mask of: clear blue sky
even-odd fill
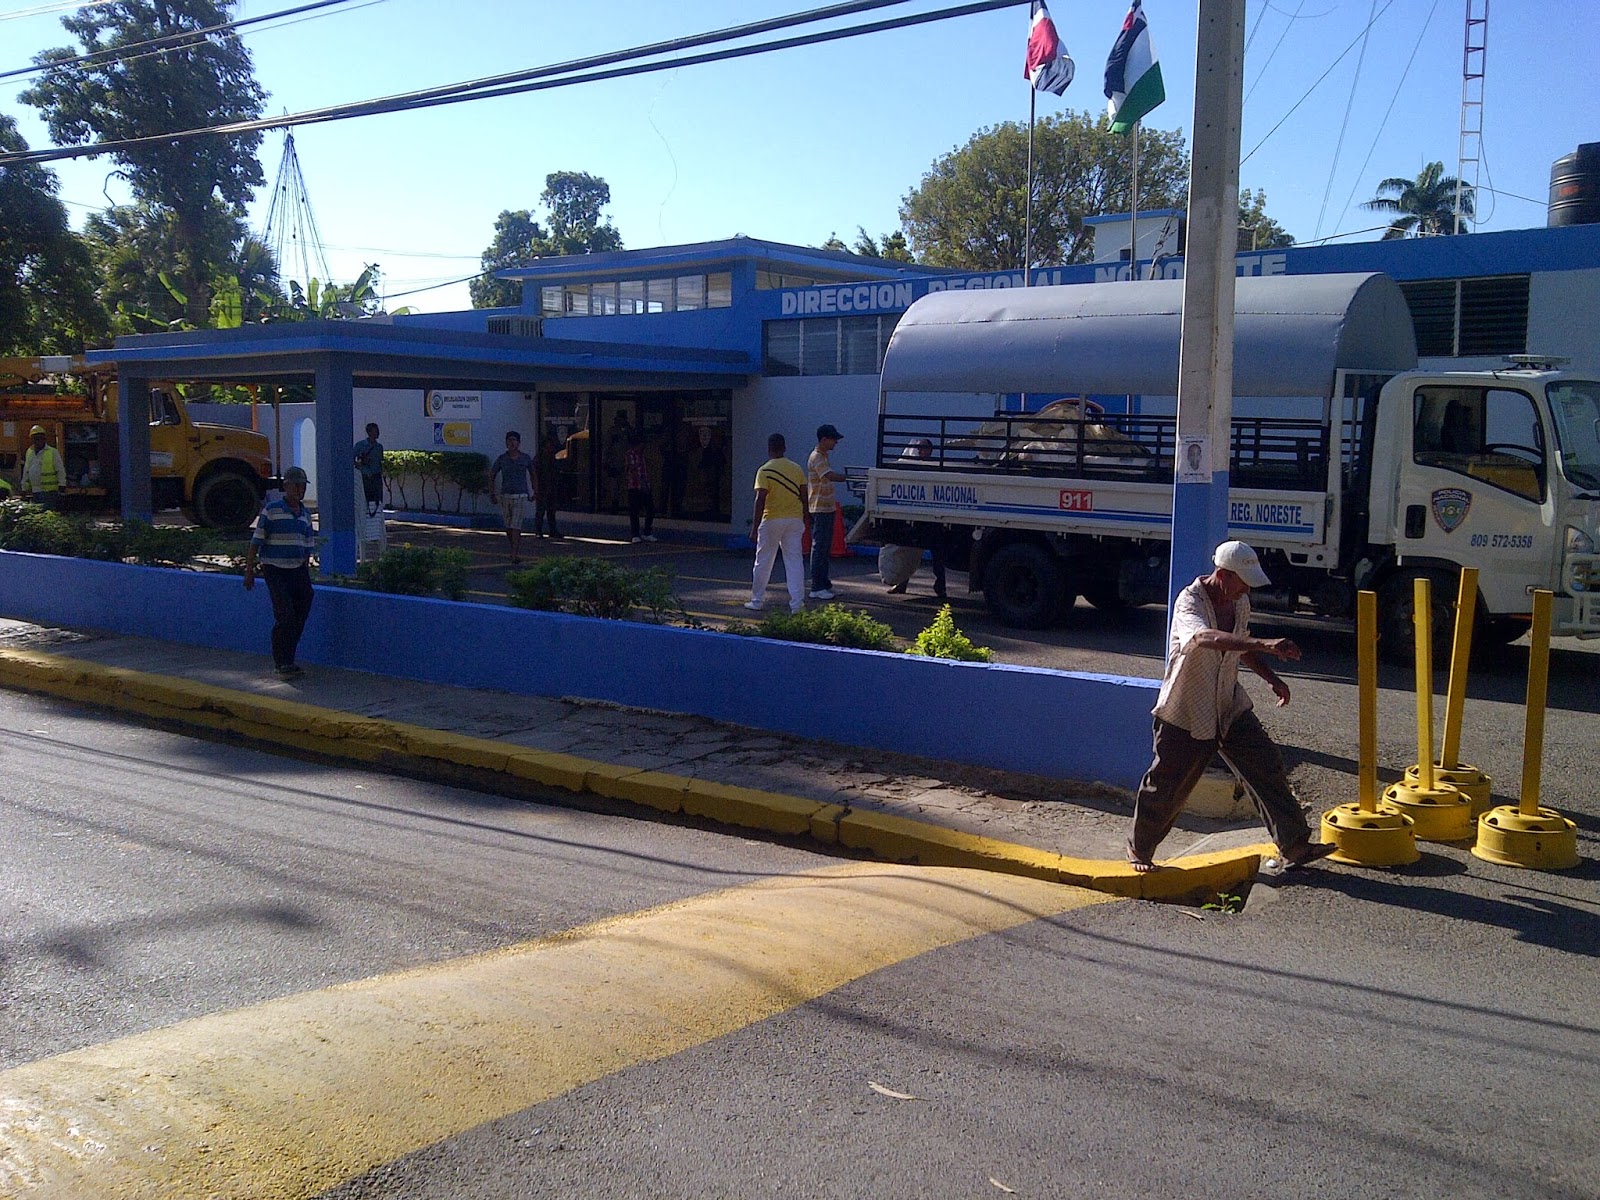
[[[1021,74],[1028,16],[1026,7],[715,65],[496,100],[303,128],[295,140],[335,278],[348,281],[369,261],[381,263],[390,300],[428,311],[468,307],[465,284],[397,296],[473,272],[500,210],[535,207],[547,172],[572,169],[604,176],[613,191],[609,213],[629,249],[745,235],[801,244],[897,229],[899,203],[935,160],[987,125],[1028,117],[1028,88]],[[1465,0],[1248,0],[1242,185],[1267,190],[1269,212],[1302,242],[1379,224],[1359,206],[1383,176],[1413,176],[1431,159],[1456,172]],[[374,0],[327,10],[333,15],[244,32],[272,112],[364,99],[695,33],[813,6],[822,0],[614,0],[589,6],[554,0]],[[1593,48],[1600,43],[1600,4],[1576,0],[1525,0],[1491,5],[1484,112],[1485,187],[1482,230],[1543,226],[1551,161],[1600,135]],[[1063,99],[1040,95],[1040,111],[1103,110],[1103,63],[1126,10],[1122,0],[1059,0],[1051,11],[1079,72]],[[1145,0],[1169,100],[1146,121],[1149,126],[1191,128],[1196,0]],[[0,70],[25,65],[39,49],[69,43],[56,15],[7,18],[48,0],[0,0]],[[75,223],[99,206],[111,162],[76,161],[57,165]],[[50,144],[36,113],[15,101],[26,80],[0,82],[0,109],[15,116],[32,146]],[[1282,119],[1377,12],[1364,53],[1357,44],[1287,120]],[[269,186],[278,166],[282,135],[269,132],[260,152]],[[294,0],[245,0],[235,15],[254,16],[288,7]],[[939,7],[935,0],[915,0],[905,12]],[[253,216],[264,221],[266,188]]]

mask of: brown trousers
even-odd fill
[[[1136,796],[1130,850],[1141,861],[1151,861],[1155,851],[1173,827],[1194,788],[1217,753],[1239,777],[1278,849],[1287,851],[1309,839],[1310,828],[1287,779],[1281,755],[1253,711],[1248,710],[1235,719],[1221,739],[1196,739],[1181,727],[1154,720],[1154,760],[1145,775]]]

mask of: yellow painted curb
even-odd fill
[[[312,705],[123,668],[104,666],[38,651],[0,648],[0,684],[248,738],[332,758],[399,766],[406,760],[441,762],[538,784],[781,835],[809,837],[820,844],[868,852],[882,859],[932,866],[967,867],[1073,885],[1123,897],[1188,902],[1244,887],[1254,877],[1269,846],[1255,846],[1167,862],[1160,871],[1139,875],[1124,863],[1082,859],[966,833],[888,813],[855,810],[795,796],[589,760],[577,756],[325,709]]]

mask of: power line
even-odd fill
[[[1368,23],[1361,40],[1361,48],[1343,116],[1339,133],[1313,235],[1319,235],[1339,162],[1351,112],[1353,108],[1371,29],[1374,22],[1377,0],[1371,0]]]
[[[264,118],[80,146],[0,154],[0,165],[45,162],[99,155],[150,144],[180,142],[206,136],[227,136],[499,97],[721,61],[843,39],[1018,6],[1030,0],[983,0],[913,15],[702,54],[575,74],[589,67],[643,58],[901,4],[908,0],[855,0],[805,12],[548,66],[377,99]]]
[[[183,48],[181,44],[202,40],[213,33],[230,31],[266,21],[278,19],[349,2],[349,0],[317,0],[297,7],[234,21],[229,21],[192,30],[185,30],[121,46],[109,47],[64,59],[0,71],[0,80],[88,64],[99,66],[115,62],[130,62],[147,56],[130,52],[139,50]]]
[[[28,9],[0,12],[0,20],[19,19],[52,14],[58,12],[96,7],[116,2],[116,0],[66,0],[66,2],[50,3]]]
[[[1386,0],[1384,6],[1353,41],[1341,52],[1303,95],[1250,151],[1241,157],[1241,165],[1251,157],[1288,119],[1305,102],[1351,50],[1364,39],[1371,26],[1387,12],[1395,0]]]
[[[1368,165],[1390,117],[1438,6],[1439,0],[1434,0],[1431,7],[1383,116],[1375,132],[1367,154],[1355,177],[1355,181],[1339,214],[1340,220],[1348,210]]]

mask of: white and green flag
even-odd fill
[[[1108,98],[1113,132],[1126,133],[1148,113],[1165,101],[1164,86],[1140,0],[1132,0],[1131,6],[1106,65],[1104,91]]]

